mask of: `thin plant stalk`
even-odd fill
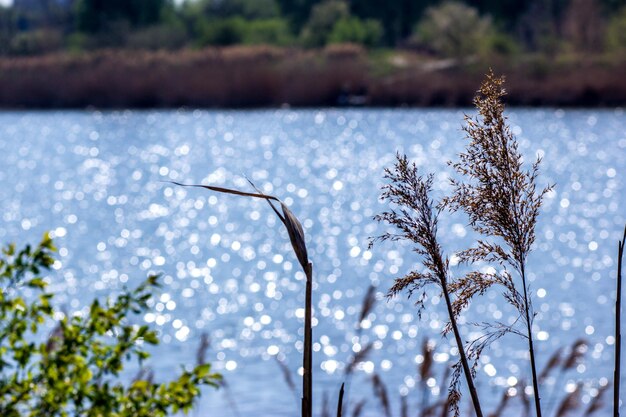
[[[303,390],[301,404],[301,417],[312,417],[312,303],[313,266],[308,257],[303,228],[300,222],[282,201],[276,197],[262,193],[249,179],[248,181],[257,192],[252,193],[221,187],[180,183],[172,181],[165,181],[179,186],[186,187],[202,188],[217,192],[247,197],[262,199],[267,202],[286,228],[294,252],[306,276],[305,305],[304,341],[303,362]],[[280,212],[274,204],[280,204]]]
[[[443,290],[442,292],[444,296],[452,329],[459,353],[463,370],[473,404],[477,417],[481,417],[483,416],[477,391],[472,377],[473,376],[460,334],[457,323],[455,314],[454,314],[447,286],[447,282],[442,281]]]
[[[361,350],[353,355],[350,362],[347,367],[345,373],[345,394],[342,399],[345,397],[345,407],[341,406],[347,411],[349,411],[349,397],[353,373],[354,369],[360,361],[365,359],[366,354],[370,352],[371,344],[367,347],[361,346]],[[374,307],[376,302],[376,286],[370,285],[366,293],[361,306],[361,311],[359,316],[359,320],[357,324],[356,337],[360,345],[362,333],[362,323]]]
[[[305,268],[306,281],[305,304],[304,344],[303,361],[303,385],[302,414],[303,417],[312,417],[312,283],[313,279],[312,264],[310,261]]]
[[[617,281],[617,289],[615,313],[616,318],[615,323],[615,356],[614,379],[614,389],[613,412],[613,417],[619,417],[620,389],[621,361],[621,307],[622,285],[622,266],[623,262],[624,248],[626,241],[626,228],[625,226],[623,238],[618,244],[618,258]]]
[[[523,262],[520,267],[520,273],[523,287],[524,303],[524,307],[526,319],[527,331],[527,337],[529,348],[532,380],[533,386],[533,390],[535,394],[535,401],[536,417],[542,417],[541,409],[537,370],[535,358],[535,353],[533,341],[532,328],[531,329],[532,323],[530,317],[530,307],[528,295],[525,271],[525,265]]]
[[[344,389],[345,383],[342,383],[339,393],[338,401],[337,406],[337,417],[342,417],[342,409],[344,393]]]

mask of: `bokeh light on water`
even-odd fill
[[[421,346],[425,337],[436,341],[434,377],[426,383],[436,397],[445,365],[456,357],[455,348],[438,334],[447,317],[439,298],[433,295],[420,322],[410,299],[383,299],[392,279],[409,271],[418,261],[408,245],[383,244],[368,250],[368,237],[382,233],[371,217],[385,208],[378,198],[383,168],[392,164],[397,150],[405,152],[426,172],[435,172],[437,193],[449,191],[447,162],[463,148],[462,112],[445,110],[283,110],[251,112],[212,111],[0,113],[0,241],[34,242],[44,230],[51,230],[61,251],[52,282],[69,311],[80,310],[94,296],[104,296],[127,285],[134,286],[150,271],[162,272],[165,285],[141,320],[158,327],[163,339],[150,364],[159,379],[177,371],[180,363],[193,364],[202,332],[209,333],[212,342],[206,358],[227,378],[228,392],[205,391],[194,415],[235,414],[229,404],[233,399],[240,415],[296,415],[299,406],[285,383],[274,357],[281,359],[296,376],[301,364],[304,278],[280,222],[264,202],[172,186],[170,180],[249,189],[244,174],[262,189],[283,199],[303,223],[315,271],[314,370],[317,402],[326,390],[333,404],[349,358],[372,341],[375,349],[354,375],[351,400],[371,396],[370,376],[377,372],[389,387],[394,409],[398,412],[399,396],[408,394],[412,405],[419,403],[417,367],[423,360]],[[562,389],[571,390],[579,379],[585,383],[584,403],[611,377],[614,340],[612,336],[616,244],[625,221],[626,117],[622,111],[570,111],[548,110],[511,110],[510,122],[526,158],[544,157],[539,184],[556,183],[555,191],[548,195],[538,227],[536,249],[530,260],[530,280],[535,297],[537,349],[541,368],[555,350],[583,337],[589,344],[584,361],[564,377]],[[514,390],[518,381],[529,379],[524,340],[508,335],[484,353],[478,373],[479,388],[492,406],[507,386]],[[476,300],[461,322],[495,320],[510,324],[516,315],[495,290]],[[469,245],[474,235],[461,215],[441,217],[440,236],[450,254]],[[361,339],[355,336],[362,298],[370,284],[378,285],[378,305],[363,322]],[[370,400],[365,414],[378,415],[375,400]],[[480,329],[462,326],[468,338],[479,335]]]

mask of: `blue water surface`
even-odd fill
[[[397,151],[404,152],[425,172],[434,172],[436,198],[450,191],[448,162],[464,149],[463,110],[287,110],[256,111],[3,112],[0,117],[0,242],[34,243],[44,231],[51,230],[59,249],[59,259],[50,278],[51,288],[59,294],[59,307],[70,313],[81,312],[93,297],[103,297],[126,286],[135,287],[149,272],[161,272],[164,286],[151,302],[151,311],[135,319],[157,327],[162,341],[147,364],[161,381],[179,372],[181,364],[194,365],[201,335],[206,332],[212,341],[206,357],[225,378],[228,387],[217,390],[205,389],[192,416],[298,416],[304,297],[304,279],[283,227],[266,202],[176,186],[165,181],[211,184],[251,191],[246,175],[265,192],[280,197],[302,221],[315,271],[314,369],[316,414],[320,414],[324,394],[333,408],[351,356],[372,341],[375,350],[356,368],[349,397],[350,406],[366,398],[363,415],[383,415],[372,389],[372,375],[379,375],[387,387],[394,416],[400,414],[400,396],[405,395],[412,411],[422,403],[422,385],[428,387],[428,404],[443,398],[442,378],[449,363],[457,358],[453,340],[439,335],[447,317],[443,304],[434,291],[420,320],[411,299],[384,297],[393,280],[417,267],[419,259],[407,244],[381,243],[368,250],[369,238],[387,230],[371,218],[387,208],[379,198],[384,168],[392,165]],[[566,351],[579,338],[588,342],[584,358],[571,369],[551,374],[542,384],[544,406],[549,409],[581,382],[583,407],[612,379],[614,344],[614,309],[617,243],[626,221],[626,116],[622,110],[513,110],[509,112],[509,122],[528,161],[542,155],[539,185],[555,184],[554,191],[547,195],[537,229],[536,248],[528,263],[536,316],[534,329],[539,369],[559,347]],[[509,334],[483,353],[477,372],[477,384],[488,409],[494,408],[506,389],[513,396],[530,380],[525,339]],[[464,336],[469,340],[482,334],[470,322],[513,322],[517,316],[495,288],[477,299],[461,320]],[[461,214],[443,214],[440,220],[440,238],[454,265],[454,253],[472,244],[476,237]],[[424,340],[429,340],[435,351],[433,373],[422,383],[418,373]],[[370,284],[377,285],[378,303],[356,332],[361,302]],[[277,361],[284,363],[299,391],[292,392]],[[521,410],[522,402],[515,398],[510,406]],[[127,379],[137,370],[131,366]]]

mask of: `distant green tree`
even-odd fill
[[[116,298],[102,302],[94,300],[84,314],[65,315],[55,311],[52,304],[54,295],[46,290],[48,282],[41,274],[54,264],[53,254],[56,249],[46,234],[37,247],[27,246],[19,252],[14,245],[5,246],[0,257],[0,414],[4,417],[40,416],[51,417],[164,417],[179,411],[188,411],[200,393],[200,385],[216,385],[221,376],[211,373],[209,364],[200,364],[191,370],[184,370],[179,377],[169,382],[155,383],[141,375],[131,382],[124,384],[118,378],[129,360],[143,361],[150,357],[144,347],[158,343],[157,334],[145,325],[131,324],[130,316],[145,311],[158,277],[151,276],[135,290],[124,292]],[[46,337],[46,326],[55,323],[54,330]]]
[[[199,21],[197,30],[198,34],[198,46],[205,46],[210,45],[219,46],[228,46],[243,43],[246,37],[247,25],[246,20],[240,17],[232,17],[231,18],[204,20]]]
[[[610,20],[607,27],[606,36],[606,43],[609,50],[615,53],[626,53],[626,4],[614,14]]]
[[[176,50],[186,45],[188,41],[188,37],[184,26],[164,24],[159,24],[136,30],[130,33],[125,40],[126,47],[145,50]]]
[[[348,5],[345,1],[337,0],[326,0],[313,7],[311,14],[301,34],[302,40],[305,46],[317,47],[325,45],[329,40],[330,35],[337,23],[343,19],[349,18],[349,10]]]
[[[383,42],[389,46],[396,46],[404,42],[411,34],[415,24],[423,14],[426,8],[438,4],[442,0],[387,0],[383,1],[375,0],[350,0],[350,13],[354,16],[364,19],[375,19],[382,23],[383,29]]]
[[[13,9],[1,6],[0,7],[0,54],[7,54],[10,50],[10,43],[12,38],[17,30],[17,19]]]
[[[328,38],[329,43],[354,43],[361,44],[365,46],[372,47],[379,45],[382,37],[383,32],[382,25],[377,20],[371,19],[362,20],[356,17],[350,17],[339,20],[334,26]]]
[[[48,53],[56,51],[62,48],[63,44],[63,40],[62,35],[59,30],[51,29],[38,29],[29,31],[16,33],[11,39],[9,45],[9,52],[14,55],[35,55]]]
[[[246,24],[244,36],[244,43],[249,44],[258,44],[281,45],[281,46],[288,45],[293,42],[293,37],[290,32],[288,23],[285,19],[277,18],[272,19],[261,19],[249,21]]]
[[[320,3],[320,0],[277,0],[282,16],[291,22],[292,29],[296,34],[305,25],[310,16],[312,8],[316,5]]]
[[[213,18],[217,19],[221,18],[240,17],[247,19],[267,19],[281,16],[279,5],[276,0],[199,0],[185,5],[182,7],[193,11],[193,13],[201,15],[205,18],[209,19]]]
[[[601,14],[599,2],[595,0],[572,0],[563,17],[562,30],[565,39],[569,44],[570,47],[577,51],[592,52],[601,50],[605,36],[606,21],[604,22]]]
[[[155,24],[160,21],[164,8],[174,6],[167,0],[78,0],[75,6],[77,28],[81,31],[89,33],[94,33],[109,30],[112,22],[123,21],[127,22],[132,27],[142,27]]]
[[[488,42],[493,29],[491,21],[488,17],[481,17],[476,9],[458,2],[448,2],[438,6],[427,9],[424,16],[416,27],[414,33],[414,40],[419,44],[442,56],[460,58],[483,51]]]
[[[471,7],[475,8],[482,14],[487,14],[493,17],[493,19],[502,24],[506,30],[514,30],[518,21],[523,14],[528,11],[529,5],[533,1],[525,0],[465,0],[464,3]],[[545,4],[554,3],[554,0],[539,0]]]

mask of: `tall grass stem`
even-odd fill
[[[617,281],[617,289],[615,313],[616,318],[615,323],[615,356],[614,379],[614,390],[613,413],[613,417],[619,417],[620,397],[620,386],[621,364],[621,307],[622,285],[622,269],[624,249],[626,241],[626,225],[622,239],[618,244],[618,258]]]

